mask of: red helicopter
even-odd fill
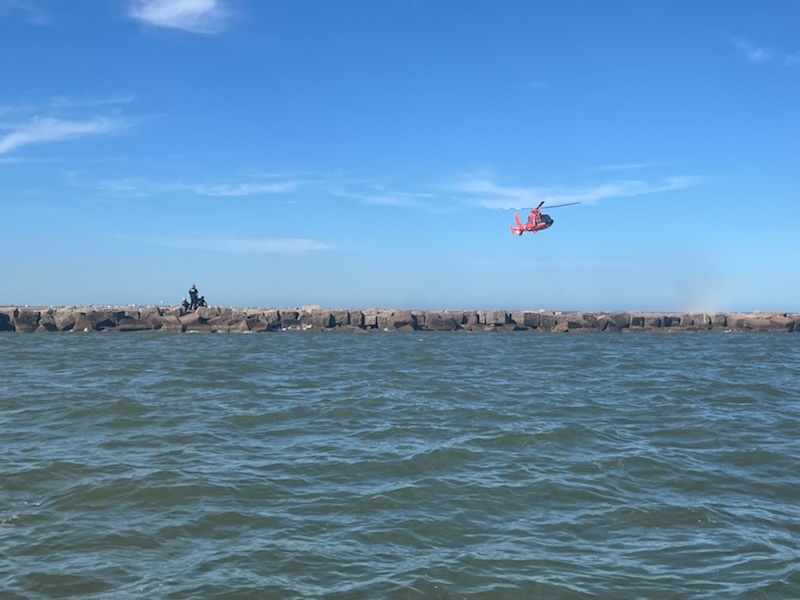
[[[545,203],[543,200],[537,207],[531,209],[527,222],[524,225],[517,214],[514,215],[516,226],[510,226],[512,235],[520,236],[525,232],[537,233],[537,232],[548,228],[552,226],[554,222],[550,216],[541,212],[541,209]],[[569,203],[554,205],[549,208],[553,208],[578,204],[579,202]]]

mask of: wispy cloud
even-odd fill
[[[333,186],[328,189],[329,193],[335,196],[354,199],[363,204],[381,206],[412,207],[420,207],[425,205],[424,200],[435,197],[432,193],[416,192],[407,192],[392,190],[378,184],[371,184],[362,189],[355,189],[338,186]]]
[[[160,188],[143,179],[132,177],[126,178],[101,180],[92,185],[101,195],[117,198],[146,198],[156,195]],[[82,185],[74,174],[68,177],[68,182],[73,185]]]
[[[762,47],[740,36],[734,36],[730,39],[734,45],[746,59],[748,62],[755,63],[763,63],[771,60],[774,56],[773,52]]]
[[[316,196],[330,196],[355,200],[362,204],[378,206],[409,207],[426,207],[428,199],[435,198],[435,193],[398,191],[373,182],[329,174],[298,171],[293,173],[275,174],[265,174],[254,171],[247,171],[246,180],[223,183],[201,182],[160,181],[137,177],[126,177],[100,180],[92,182],[74,180],[72,185],[83,185],[93,188],[102,195],[110,197],[152,197],[170,194],[187,193],[209,197],[253,197],[277,195],[290,195],[295,192],[313,190]]]
[[[602,165],[590,169],[595,172],[605,172],[622,171],[644,169],[654,167],[662,167],[669,163],[659,162],[642,162],[638,163],[625,163]]]
[[[53,118],[35,117],[25,122],[6,129],[12,130],[0,136],[0,154],[4,154],[21,147],[33,144],[62,141],[72,139],[105,134],[121,129],[128,124],[125,120],[106,117],[100,117],[87,120],[64,120]]]
[[[79,99],[66,96],[57,96],[51,99],[50,106],[55,109],[61,110],[79,108],[93,108],[104,107],[112,105],[132,103],[136,99],[131,95],[119,95],[100,98],[91,98]]]
[[[223,30],[228,20],[229,13],[220,0],[132,0],[129,9],[129,15],[133,18],[150,26],[183,30],[188,32],[202,34],[216,34]]]
[[[577,187],[516,187],[499,185],[485,176],[470,176],[453,186],[454,191],[467,194],[475,205],[497,209],[524,208],[534,206],[540,202],[555,204],[574,202],[593,204],[601,200],[618,197],[630,197],[671,191],[690,187],[701,183],[701,178],[686,176],[667,177],[658,181],[632,180],[620,180]]]
[[[784,60],[784,65],[789,66],[800,66],[800,52],[795,52],[795,53],[787,55]]]
[[[30,113],[31,107],[23,105],[12,105],[8,104],[6,105],[0,105],[0,117],[5,117],[17,115],[25,115],[26,113]]]
[[[304,238],[251,238],[213,237],[178,237],[151,236],[140,239],[148,243],[183,249],[239,253],[299,254],[332,250],[330,245]]]
[[[286,182],[266,183],[262,184],[244,183],[213,185],[191,185],[179,186],[194,192],[199,195],[210,196],[247,196],[273,194],[285,193],[294,191],[304,184],[298,181],[284,181]]]
[[[106,179],[93,182],[83,182],[73,181],[75,185],[87,185],[95,189],[103,195],[113,197],[150,197],[173,193],[192,193],[200,196],[219,197],[236,197],[259,196],[288,193],[298,190],[308,182],[301,180],[287,180],[278,182],[262,183],[245,182],[241,183],[213,184],[157,181],[138,177],[123,177],[115,179]]]
[[[31,24],[39,26],[43,26],[48,25],[51,21],[51,16],[47,13],[43,11],[33,2],[26,0],[0,0],[0,17],[9,14],[13,11],[17,11],[23,14],[25,19]]]
[[[800,52],[788,53],[782,52],[778,50],[768,49],[740,36],[731,36],[731,42],[745,59],[752,64],[763,64],[775,61],[778,61],[786,67],[800,66]]]

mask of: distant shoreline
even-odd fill
[[[0,306],[0,332],[24,332],[157,331],[222,333],[226,332],[317,331],[345,331],[368,332],[399,331],[464,331],[479,332],[534,331],[559,333],[620,332],[724,331],[747,332],[800,332],[800,313],[763,312],[741,313],[682,313],[629,311],[625,312],[525,310],[516,311],[496,310],[418,310],[374,308],[368,309],[332,309],[313,307],[271,309],[254,308],[204,307],[191,312],[178,307],[151,306],[147,307],[36,307]]]

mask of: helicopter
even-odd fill
[[[510,228],[512,235],[521,236],[524,232],[536,233],[552,226],[554,222],[549,215],[542,213],[540,209],[544,206],[545,202],[541,201],[537,207],[531,209],[527,222],[524,225],[517,214],[514,215],[516,226],[511,226]],[[551,206],[548,208],[554,208],[578,204],[581,202],[570,202]],[[516,210],[524,210],[522,209],[513,209]]]

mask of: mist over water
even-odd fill
[[[800,598],[800,388],[800,337],[793,334],[684,334],[298,333],[196,335],[131,333],[0,335],[0,441],[0,598],[588,598]]]

